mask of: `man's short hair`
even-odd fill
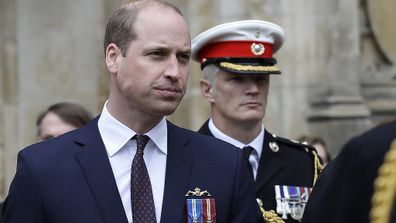
[[[136,20],[138,13],[143,9],[149,6],[154,5],[161,6],[172,9],[179,14],[183,16],[181,10],[174,5],[168,2],[159,0],[138,0],[127,4],[119,8],[113,13],[108,22],[106,28],[104,42],[104,49],[105,53],[108,45],[112,43],[116,44],[121,50],[122,55],[125,56],[127,51],[130,44],[137,36],[137,34],[134,29],[134,24]]]
[[[216,74],[221,70],[214,64],[209,64],[203,68],[203,78],[211,83],[214,88],[214,86],[216,78]]]

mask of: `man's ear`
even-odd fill
[[[210,103],[214,103],[215,99],[214,94],[214,87],[210,81],[203,79],[200,82],[201,93],[206,100]]]
[[[122,57],[122,54],[120,49],[113,43],[112,43],[108,45],[106,49],[106,53],[105,57],[106,63],[107,68],[110,74],[114,74],[117,73],[118,69],[118,62],[119,57]]]

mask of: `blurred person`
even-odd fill
[[[132,2],[122,6],[113,13],[107,24],[104,44],[106,65],[109,75],[109,96],[100,115],[83,127],[64,135],[28,147],[19,152],[17,170],[3,208],[6,223],[34,222],[39,223],[85,223],[89,222],[118,223],[178,223],[203,221],[210,222],[245,223],[261,222],[253,191],[253,182],[249,177],[248,165],[239,149],[225,142],[178,127],[167,121],[166,117],[175,111],[186,91],[191,51],[189,30],[185,19],[177,7],[165,1],[144,0]]]
[[[83,126],[93,119],[92,114],[82,106],[74,103],[61,102],[50,106],[43,112],[39,115],[36,122],[37,132],[37,138],[39,142],[53,138],[75,129],[79,128]]]
[[[331,162],[332,158],[329,152],[328,151],[326,143],[324,139],[320,137],[315,136],[311,137],[307,136],[308,135],[304,135],[298,138],[298,139],[301,143],[308,144],[314,147],[316,151],[322,162],[323,167],[324,167],[329,163]]]
[[[271,56],[282,46],[284,39],[284,33],[282,28],[275,24],[259,20],[242,20],[218,25],[199,34],[192,41],[192,55],[194,60],[200,63],[203,71],[203,78],[200,82],[201,92],[204,98],[209,102],[211,111],[210,119],[204,123],[198,132],[221,139],[242,149],[251,167],[251,176],[255,181],[254,191],[257,198],[261,199],[265,220],[269,222],[297,222],[301,219],[306,200],[319,172],[319,162],[312,147],[283,138],[271,134],[264,126],[262,122],[265,115],[271,74],[280,74],[280,70],[275,66],[276,60]]]
[[[349,140],[343,147],[339,155],[328,164],[321,174],[314,188],[308,201],[302,222],[305,223],[348,223],[352,222],[365,223],[373,222],[370,219],[370,212],[373,208],[372,203],[372,199],[375,186],[374,182],[378,175],[380,166],[383,164],[385,155],[391,149],[391,143],[396,139],[396,121],[392,121],[378,126],[369,130],[364,133]],[[376,199],[377,202],[387,198],[394,202],[396,188],[393,188],[393,195],[389,194],[379,199]],[[396,162],[394,148],[393,151],[393,166],[388,166],[387,174],[396,170],[395,167]],[[392,223],[396,223],[396,214],[393,208],[393,218]],[[386,183],[378,184],[377,182],[377,187],[389,185],[395,185]],[[392,181],[396,179],[392,176],[386,178]]]
[[[323,138],[319,137],[313,137],[312,141],[312,145],[316,150],[323,163],[323,166],[325,166],[329,163],[331,162],[332,158],[329,152],[326,144]]]

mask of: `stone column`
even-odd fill
[[[17,85],[18,79],[17,75],[16,32],[16,2],[12,0],[1,0],[0,3],[0,80],[0,199],[2,200],[7,191],[8,184],[13,175],[13,170],[15,170],[15,161],[16,157],[13,151],[18,143],[18,131],[17,104],[18,92]],[[14,168],[7,168],[12,165]]]
[[[332,154],[336,154],[343,144],[351,137],[365,130],[371,126],[371,122],[369,118],[370,112],[364,103],[361,91],[360,61],[359,59],[360,53],[359,4],[358,0],[348,1],[336,0],[338,1],[315,1],[315,16],[313,17],[316,37],[314,42],[311,43],[311,47],[315,49],[315,54],[316,58],[311,62],[316,65],[315,76],[312,76],[312,86],[309,90],[309,97],[311,104],[311,110],[308,117],[311,131],[324,137],[327,141]]]
[[[2,1],[1,16],[7,18],[7,23],[2,23],[1,28],[6,31],[1,35],[4,39],[1,51],[5,55],[2,60],[2,78],[5,82],[2,86],[2,117],[3,163],[6,168],[2,172],[3,180],[3,195],[15,173],[16,157],[19,150],[28,145],[35,142],[36,138],[35,122],[39,113],[51,104],[63,101],[75,102],[83,105],[94,114],[98,112],[99,103],[98,92],[100,92],[100,77],[107,75],[103,70],[104,59],[103,55],[104,11],[103,1],[89,0],[84,1],[74,0],[65,1],[61,0],[17,0],[15,1]]]
[[[371,111],[374,123],[379,123],[394,119],[396,116],[396,66],[396,26],[393,24],[396,19],[396,1],[388,0],[379,0],[375,1],[361,0],[361,5],[360,9],[361,13],[361,48],[362,54],[360,59],[361,63],[362,88],[364,97],[367,105]]]

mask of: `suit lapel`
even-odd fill
[[[107,154],[99,132],[97,126],[98,117],[95,120],[91,122],[85,127],[81,129],[80,138],[75,141],[82,146],[82,151],[76,154],[76,158],[78,161],[90,187],[94,198],[105,223],[111,223],[115,222],[124,223],[128,222],[122,203]]]
[[[280,156],[282,152],[280,149],[278,152],[274,152],[270,149],[269,144],[271,142],[276,142],[275,138],[270,134],[266,131],[265,130],[265,135],[264,139],[263,148],[261,156],[259,163],[259,166],[257,176],[255,184],[255,193],[257,193],[277,172],[281,170],[284,165],[284,163],[280,157]]]
[[[173,223],[184,222],[186,218],[185,204],[186,200],[185,195],[189,188],[189,181],[191,173],[191,154],[188,146],[189,140],[181,129],[168,122],[168,149],[165,184],[161,218],[161,223]]]

